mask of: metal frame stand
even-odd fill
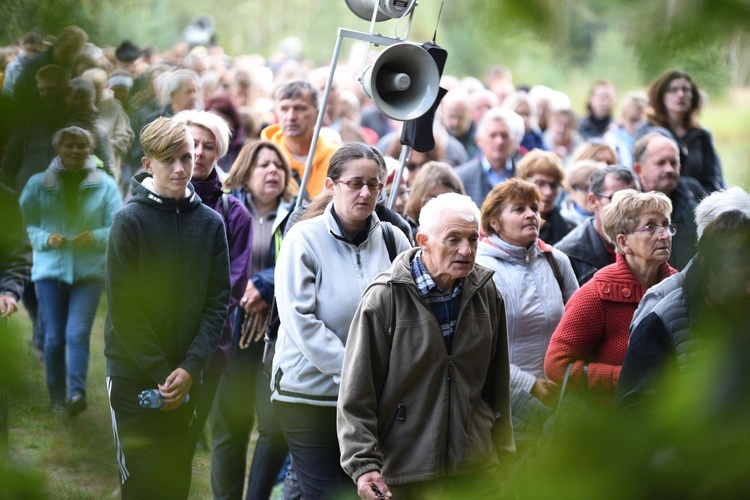
[[[406,41],[398,38],[386,37],[378,34],[361,32],[339,28],[329,73],[318,115],[303,175],[300,185],[300,190],[296,202],[295,208],[300,207],[306,195],[306,188],[311,171],[315,151],[324,119],[334,75],[344,38],[364,41],[377,46],[389,46]],[[399,168],[395,176],[390,198],[387,207],[393,209],[400,186],[403,170],[412,148],[403,146],[399,162]],[[366,59],[366,54],[363,60],[363,67]]]

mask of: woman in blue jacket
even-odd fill
[[[104,260],[109,231],[114,214],[121,206],[121,200],[114,179],[97,169],[91,154],[94,148],[94,138],[89,132],[79,127],[73,126],[59,130],[53,137],[53,145],[58,155],[44,172],[32,176],[22,192],[20,202],[33,250],[32,278],[35,283],[45,325],[45,350],[46,375],[52,410],[56,412],[68,412],[72,417],[86,409],[86,378],[89,359],[89,342],[91,329],[102,291],[104,278]]]

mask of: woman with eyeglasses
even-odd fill
[[[362,143],[347,143],[331,157],[324,188],[332,198],[321,215],[297,222],[288,232],[281,246],[275,271],[276,293],[280,322],[272,371],[271,396],[279,423],[289,446],[303,499],[337,498],[345,494],[356,494],[354,486],[339,464],[340,454],[336,430],[336,406],[345,346],[350,324],[364,291],[377,274],[389,267],[391,262],[386,242],[386,230],[392,233],[398,253],[411,247],[404,234],[380,220],[374,212],[386,172],[385,160],[377,149]]]
[[[566,306],[565,312],[552,337],[545,357],[544,370],[550,380],[561,383],[568,365],[574,363],[568,385],[575,390],[586,391],[592,400],[604,407],[611,406],[621,367],[627,349],[629,325],[640,300],[649,288],[677,271],[666,263],[671,253],[672,236],[677,232],[670,220],[672,205],[668,197],[658,192],[641,193],[631,189],[615,192],[610,204],[602,209],[601,222],[604,235],[614,244],[617,253],[616,262],[597,271],[591,279],[576,292]]]
[[[521,159],[517,166],[517,177],[535,183],[541,194],[541,200],[539,208],[542,224],[539,230],[539,239],[552,246],[559,241],[577,225],[563,216],[557,204],[562,191],[562,187],[565,176],[562,160],[553,152],[538,150],[532,150]]]
[[[421,168],[419,172],[412,180],[410,197],[406,203],[405,210],[407,221],[411,227],[414,239],[419,229],[419,219],[422,207],[429,201],[441,194],[452,192],[465,195],[463,185],[454,168],[447,163],[435,161],[429,161]]]
[[[672,70],[663,74],[653,81],[648,88],[649,108],[647,112],[648,123],[636,132],[636,139],[658,128],[667,130],[680,146],[681,175],[691,177],[699,181],[707,193],[722,189],[724,185],[720,160],[714,146],[712,137],[709,131],[700,125],[696,118],[703,104],[703,97],[696,84],[688,73],[678,70]]]

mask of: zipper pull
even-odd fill
[[[405,413],[406,415],[405,407],[402,402],[397,405],[398,412],[398,416],[397,417],[398,421],[403,422],[405,421]]]
[[[356,251],[357,261],[357,265],[359,266],[361,265],[360,254],[360,250],[358,246]]]
[[[449,362],[448,367],[448,371],[447,378],[448,382],[451,382],[453,378],[453,369],[452,362]]]

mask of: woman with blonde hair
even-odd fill
[[[627,348],[630,322],[641,299],[648,289],[676,272],[667,262],[671,254],[672,238],[677,229],[670,221],[672,206],[670,199],[662,193],[656,192],[641,193],[631,189],[615,192],[610,204],[602,210],[601,223],[606,236],[615,246],[617,257],[616,262],[599,270],[568,302],[563,316],[553,335],[545,358],[544,369],[547,377],[557,383],[561,382],[568,366],[572,364],[569,386],[579,391],[587,390],[591,397],[603,407],[611,406],[622,364]]]

